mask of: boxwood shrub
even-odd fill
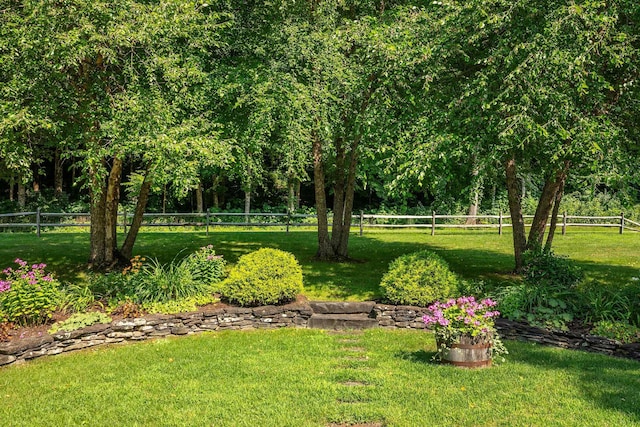
[[[228,277],[223,283],[221,289],[221,296],[230,302],[244,306],[252,306],[285,303],[295,299],[298,294],[302,292],[303,282],[302,270],[298,262],[291,253],[271,248],[263,248],[257,251],[241,256],[236,265],[230,272]]]
[[[425,250],[404,255],[392,261],[387,272],[383,277],[380,285],[388,302],[395,304],[412,305],[425,307],[437,300],[458,296],[459,279],[449,268],[447,263],[443,259],[433,252]]]

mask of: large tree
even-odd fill
[[[628,128],[618,112],[638,106],[632,95],[632,87],[637,85],[639,56],[638,25],[640,21],[639,10],[634,2],[623,0],[595,2],[477,0],[461,2],[444,2],[430,6],[446,12],[447,31],[438,37],[440,49],[433,54],[445,66],[432,85],[434,101],[442,101],[437,109],[441,117],[434,119],[446,133],[456,136],[450,140],[474,146],[473,152],[487,164],[498,162],[503,167],[512,222],[516,271],[523,266],[523,254],[526,249],[543,245],[546,226],[555,206],[556,212],[562,197],[564,184],[570,171],[600,167],[627,147]],[[522,170],[530,170],[542,179],[540,196],[530,232],[526,236],[522,210]],[[545,245],[550,248],[553,237],[552,231]]]
[[[2,95],[2,110],[5,122],[16,122],[14,127],[3,125],[0,129],[1,139],[19,145],[34,132],[47,130],[63,156],[79,161],[86,178],[91,196],[91,245],[89,262],[96,268],[105,268],[118,260],[119,252],[116,240],[116,224],[120,189],[125,163],[138,170],[145,177],[140,189],[134,223],[121,250],[125,258],[130,255],[141,221],[151,181],[161,179],[170,180],[178,187],[193,186],[192,178],[203,164],[217,163],[224,151],[220,146],[215,122],[208,114],[207,94],[212,91],[208,73],[214,64],[220,41],[219,34],[230,18],[215,12],[210,5],[174,0],[152,2],[129,0],[119,2],[76,0],[61,2],[39,1],[4,1],[0,7],[0,18],[3,23],[0,57],[1,77],[5,85]]]

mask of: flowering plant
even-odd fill
[[[14,261],[18,266],[17,268],[7,268],[2,271],[5,277],[0,282],[0,311],[7,320],[22,325],[42,324],[52,315],[61,300],[60,284],[52,275],[45,272],[46,264],[41,263],[31,265],[19,258]]]
[[[433,326],[437,341],[439,345],[439,354],[445,349],[450,348],[452,344],[459,343],[463,337],[467,343],[488,343],[492,345],[492,356],[507,353],[495,329],[494,319],[501,314],[494,308],[498,303],[490,299],[484,299],[478,302],[473,296],[467,296],[454,299],[450,299],[445,302],[435,302],[427,308],[432,314],[423,316],[424,323],[428,326]]]

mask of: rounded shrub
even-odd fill
[[[302,291],[303,285],[302,269],[294,256],[290,253],[275,249],[263,248],[257,251],[241,256],[236,265],[230,272],[228,278],[222,283],[221,296],[230,302],[245,306],[252,306],[283,303],[293,300]]]
[[[383,277],[380,285],[388,302],[395,304],[412,305],[425,307],[435,301],[458,296],[459,281],[456,275],[450,271],[447,263],[435,253],[426,250],[404,255],[394,260],[389,266],[389,270]]]

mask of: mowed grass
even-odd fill
[[[140,234],[133,253],[156,258],[165,263],[181,257],[209,243],[232,264],[242,255],[262,247],[272,247],[292,252],[302,264],[305,280],[305,295],[312,299],[349,300],[381,299],[379,283],[391,260],[405,253],[423,249],[433,249],[448,261],[452,269],[467,279],[479,279],[498,284],[518,279],[509,273],[513,268],[512,236],[507,232],[501,236],[494,231],[462,230],[439,230],[433,237],[428,230],[367,231],[363,237],[353,233],[350,240],[350,255],[357,261],[350,263],[332,263],[318,262],[313,259],[317,249],[316,232],[296,230],[289,233],[273,230],[243,231],[218,229],[207,235],[203,232],[167,232],[145,231]],[[620,236],[615,229],[572,229],[565,235],[556,235],[554,249],[556,253],[568,256],[584,269],[588,278],[598,280],[607,285],[617,287],[626,285],[634,277],[640,276],[640,233],[628,232]],[[48,232],[37,238],[34,234],[0,233],[0,268],[10,266],[17,257],[33,262],[44,262],[65,282],[86,282],[86,263],[89,252],[89,237],[88,233]]]
[[[431,363],[435,348],[433,336],[427,332],[396,330],[371,330],[364,333],[348,332],[340,334],[304,329],[284,329],[272,331],[230,331],[125,345],[117,345],[35,360],[26,364],[0,369],[0,426],[54,425],[129,426],[305,426],[351,425],[358,423],[386,426],[625,426],[640,426],[640,363],[582,352],[555,349],[518,342],[506,342],[510,353],[506,363],[488,369],[468,370]]]

